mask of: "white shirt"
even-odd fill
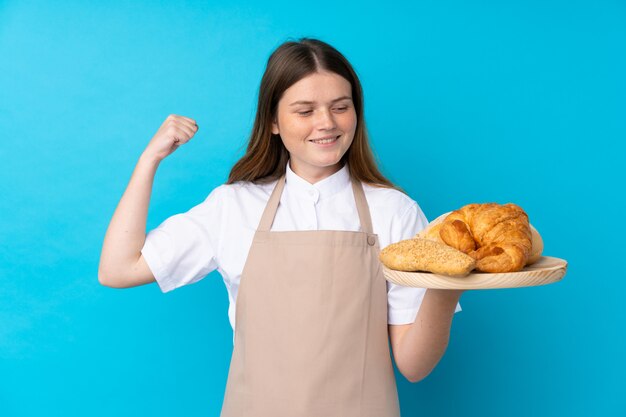
[[[256,230],[263,212],[276,183],[258,184],[242,181],[232,184],[224,184],[214,189],[204,201],[184,213],[173,215],[147,234],[145,243],[141,251],[162,292],[167,292],[179,287],[197,282],[216,269],[221,274],[229,296],[229,321],[234,331],[236,300],[242,272]],[[311,184],[293,172],[288,163],[286,171],[286,181],[271,231],[333,230],[360,231],[360,223],[347,166],[315,184]],[[362,183],[370,212],[374,234],[378,235],[381,249],[390,244],[412,237],[427,226],[428,221],[417,203],[405,194],[394,189],[377,187]],[[426,289],[400,286],[387,281],[388,324],[407,324],[414,322]],[[458,303],[455,311],[461,311]]]

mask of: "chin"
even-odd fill
[[[321,155],[317,158],[313,158],[311,159],[315,161],[320,165],[327,166],[331,166],[340,163],[345,153],[337,154],[338,153],[334,153],[331,155]]]
[[[336,165],[341,163],[341,158],[337,158],[339,159],[328,160],[318,161],[318,162],[313,165],[315,165],[319,167],[323,167],[325,168],[332,167]]]

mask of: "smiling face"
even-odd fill
[[[352,101],[351,86],[346,79],[334,73],[323,71],[311,74],[290,86],[283,94],[278,103],[276,120],[272,124],[272,133],[279,134],[290,155],[290,166],[294,172],[312,184],[331,175],[341,169],[341,159],[352,143],[357,125],[356,112]]]

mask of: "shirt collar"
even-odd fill
[[[299,197],[307,198],[316,202],[320,199],[324,199],[329,197],[342,190],[350,184],[350,175],[347,163],[337,172],[326,178],[313,184],[311,184],[306,180],[299,176],[290,168],[290,160],[286,167],[286,179],[285,186],[290,192],[294,192]]]

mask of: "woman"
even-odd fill
[[[260,88],[256,118],[245,155],[233,166],[227,183],[213,190],[204,202],[183,213],[172,216],[145,236],[146,217],[153,179],[159,162],[192,138],[199,128],[192,118],[170,115],[145,149],[106,232],[98,274],[101,284],[121,289],[156,281],[163,292],[198,281],[216,268],[223,277],[230,296],[229,318],[234,331],[234,346],[222,411],[222,417],[252,416],[400,416],[388,339],[399,371],[412,383],[421,380],[434,368],[446,349],[452,317],[462,292],[401,287],[385,282],[378,259],[379,248],[417,234],[428,223],[416,202],[394,187],[377,169],[366,134],[360,81],[346,58],[331,46],[315,39],[284,43],[270,55]]]

